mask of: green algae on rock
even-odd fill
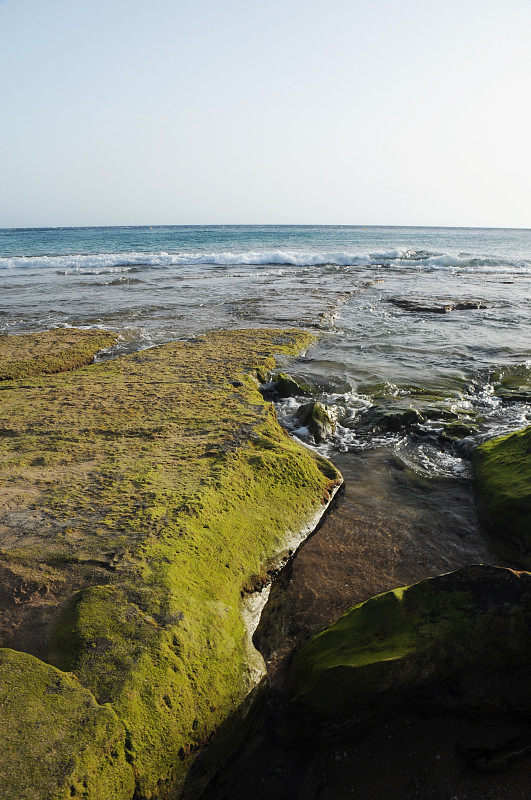
[[[307,426],[316,443],[320,443],[333,436],[336,428],[335,418],[329,409],[321,403],[317,401],[314,401],[301,405],[298,410],[296,416],[303,426]]]
[[[0,336],[0,381],[13,380],[32,376],[52,374],[72,370],[91,363],[96,353],[115,344],[118,340],[116,334],[101,330],[63,329],[57,329],[36,334],[6,335]]]
[[[295,653],[289,678],[295,706],[325,721],[336,721],[351,717],[358,718],[370,715],[406,700],[424,704],[436,709],[464,712],[531,709],[531,690],[525,677],[531,662],[531,642],[528,635],[531,622],[531,575],[503,568],[475,565],[376,596],[354,607],[323,631],[310,639]]]
[[[0,653],[0,782],[2,800],[43,800],[49,798],[105,797],[114,800],[130,800],[134,791],[134,774],[125,756],[125,728],[109,705],[98,705],[91,693],[83,687],[76,677],[60,671],[28,654],[1,648]]]
[[[313,337],[301,330],[246,330],[213,333],[185,342],[177,342],[59,375],[8,383],[1,394],[1,427],[11,433],[0,438],[1,480],[4,496],[0,566],[16,585],[31,586],[16,623],[0,632],[0,645],[29,651],[63,671],[73,672],[98,703],[111,708],[124,730],[122,745],[135,778],[135,799],[177,796],[187,779],[194,758],[218,726],[236,712],[251,685],[246,672],[240,588],[284,547],[286,532],[300,530],[322,507],[342,478],[332,465],[292,440],[279,426],[273,407],[262,398],[254,375],[274,368],[274,353],[293,354],[309,344]],[[5,593],[0,599],[5,606],[17,605],[14,594]],[[38,643],[27,634],[34,622],[41,634]],[[105,800],[114,795],[94,790],[90,797]],[[49,798],[63,798],[59,784]]]
[[[280,397],[285,398],[302,395],[310,395],[313,393],[311,388],[308,384],[299,382],[290,375],[281,372],[272,377],[276,391]]]
[[[520,567],[531,569],[531,426],[520,431],[504,436],[491,439],[476,448],[472,455],[476,493],[479,505],[481,517],[494,547],[515,559]]]
[[[531,367],[524,364],[515,364],[511,365],[507,365],[493,373],[490,377],[496,395],[506,401],[510,401],[531,402]]]

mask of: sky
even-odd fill
[[[150,0],[0,0],[0,227],[162,224],[283,224],[443,225],[531,228],[531,0],[261,0]]]

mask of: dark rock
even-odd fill
[[[367,433],[375,433],[390,432],[408,428],[424,421],[424,418],[417,409],[411,407],[407,408],[397,405],[383,407],[373,406],[363,413],[359,419],[359,424],[355,427],[362,432]]]
[[[285,398],[295,396],[308,396],[312,394],[312,389],[306,384],[297,382],[296,380],[286,373],[278,373],[273,379],[277,393],[280,397]]]
[[[489,304],[484,301],[480,300],[467,300],[455,303],[454,308],[457,310],[464,310],[483,309],[489,307]]]
[[[428,709],[473,713],[480,711],[531,710],[531,686],[525,678],[531,664],[531,574],[502,568],[475,565],[377,596],[356,606],[306,643],[295,653],[290,672],[290,683],[296,708],[328,723],[369,716],[405,701]]]
[[[494,745],[489,746],[471,747],[458,747],[459,754],[469,763],[481,770],[490,772],[496,770],[503,769],[511,762],[531,752],[531,727],[527,726],[525,730],[514,737],[505,741],[498,742]]]
[[[437,301],[421,300],[415,300],[404,298],[388,298],[386,301],[405,310],[413,312],[428,313],[445,314],[455,310],[463,310],[480,309],[488,307],[487,302],[480,300],[466,300],[462,301],[448,300],[441,299]]]
[[[464,422],[459,422],[444,424],[443,432],[437,437],[441,444],[453,444],[461,441],[466,438],[476,435],[479,431],[478,426],[468,422],[462,421]]]
[[[336,426],[335,420],[328,409],[324,405],[319,402],[310,402],[299,407],[296,416],[303,426],[307,426],[316,443],[320,443],[333,436]]]

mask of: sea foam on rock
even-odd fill
[[[332,437],[336,428],[336,423],[335,418],[331,410],[318,401],[313,401],[300,406],[296,413],[296,417],[303,427],[307,427],[310,433],[318,444]]]

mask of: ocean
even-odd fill
[[[311,385],[313,395],[330,408],[337,422],[335,437],[318,447],[327,456],[387,447],[409,468],[427,475],[468,476],[468,453],[477,441],[529,424],[531,410],[525,394],[498,390],[529,382],[531,369],[531,230],[333,226],[148,226],[132,227],[0,229],[0,332],[13,334],[69,326],[110,328],[120,333],[121,341],[107,357],[220,328],[299,326],[316,331],[318,342],[289,368],[297,378]],[[278,405],[279,416],[290,430],[311,445],[316,445],[295,418],[300,399],[287,399]]]

